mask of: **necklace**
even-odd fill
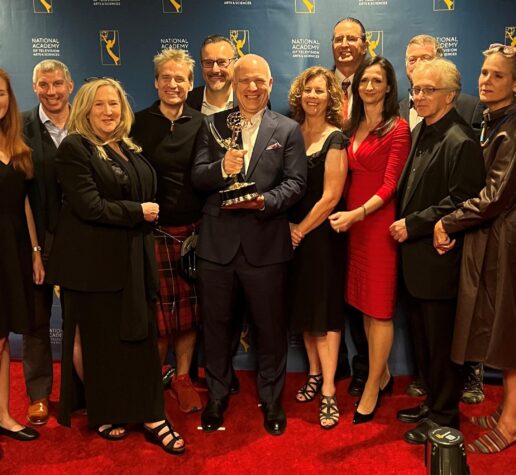
[[[497,132],[501,125],[516,113],[516,111],[511,111],[502,119],[497,123],[489,133],[488,138],[485,138],[486,128],[487,130],[487,124],[485,120],[482,122],[481,127],[480,143],[481,147],[486,147]]]

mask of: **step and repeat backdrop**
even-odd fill
[[[516,0],[167,0],[1,0],[0,5],[0,66],[10,73],[20,106],[25,111],[36,104],[32,88],[32,70],[35,64],[45,58],[59,59],[68,65],[78,88],[88,76],[108,76],[120,80],[129,94],[133,108],[140,111],[155,100],[152,57],[163,48],[171,46],[187,50],[198,62],[200,45],[205,37],[211,34],[221,34],[233,40],[240,56],[251,52],[264,56],[270,63],[274,81],[271,103],[276,111],[287,112],[287,92],[292,79],[305,68],[319,64],[332,68],[331,37],[334,24],[341,18],[349,16],[360,19],[365,26],[369,43],[369,55],[385,55],[396,67],[401,97],[409,87],[405,76],[404,53],[408,40],[416,34],[427,33],[437,37],[447,58],[455,62],[463,75],[463,91],[476,96],[476,83],[482,59],[481,51],[493,43],[516,44]],[[402,312],[398,312],[395,347],[391,358],[394,372],[405,373],[409,370],[406,355],[406,326]],[[56,298],[51,332],[56,358],[60,356],[61,323],[58,300]],[[241,367],[252,365],[252,343],[247,336],[243,341],[237,363]],[[300,341],[293,338],[289,368],[293,370],[303,369],[304,361],[299,350]],[[13,356],[20,356],[21,349],[20,336],[12,335]],[[196,67],[195,86],[202,84],[200,69]]]

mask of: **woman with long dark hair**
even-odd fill
[[[369,348],[369,372],[366,384],[352,422],[356,424],[370,421],[374,416],[379,399],[384,394],[392,391],[393,378],[389,371],[387,363],[392,345],[397,271],[397,248],[390,236],[389,226],[395,217],[395,203],[394,196],[397,183],[409,153],[411,140],[408,124],[399,115],[395,72],[391,63],[383,57],[377,56],[365,61],[355,73],[352,88],[354,98],[351,117],[345,131],[350,135],[348,153],[351,175],[346,196],[347,211],[334,213],[329,218],[335,232],[348,232],[348,254],[345,293],[346,302],[363,313],[365,330]]]
[[[5,435],[21,441],[33,440],[38,436],[38,432],[31,428],[22,426],[9,414],[9,368],[10,360],[8,336],[10,332],[25,333],[30,330],[34,317],[34,308],[33,283],[43,284],[44,270],[33,218],[27,195],[28,182],[33,176],[33,167],[30,150],[23,140],[18,106],[7,73],[0,68],[0,283],[0,435]]]

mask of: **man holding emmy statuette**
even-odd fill
[[[282,435],[286,426],[286,417],[280,401],[285,379],[288,344],[284,307],[285,284],[287,263],[294,256],[286,211],[303,196],[306,185],[306,157],[300,128],[296,122],[266,108],[273,82],[268,63],[260,56],[249,54],[239,59],[234,66],[233,87],[239,106],[205,118],[197,140],[197,148],[192,171],[193,185],[207,195],[197,247],[202,320],[204,328],[204,344],[209,401],[201,416],[203,430],[210,432],[221,428],[228,404],[231,379],[231,342],[236,292],[239,287],[243,289],[256,339],[257,385],[266,430],[273,435]]]

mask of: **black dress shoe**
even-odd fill
[[[29,427],[24,427],[18,431],[13,431],[0,427],[0,435],[4,435],[12,438],[19,441],[30,441],[35,439],[39,436],[39,432]]]
[[[428,432],[433,429],[439,427],[439,425],[428,418],[423,418],[414,429],[407,431],[404,435],[404,440],[409,443],[414,444],[425,444],[428,437]]]
[[[367,376],[363,377],[362,375],[358,374],[353,374],[351,381],[348,387],[348,393],[352,396],[361,396],[363,392],[367,380]]]
[[[227,407],[227,398],[222,399],[209,399],[208,403],[202,413],[201,417],[201,421],[202,427],[204,431],[209,432],[217,431],[219,427],[221,427],[224,421],[223,415]]]
[[[287,419],[284,410],[279,402],[268,403],[262,403],[262,409],[264,416],[264,426],[267,431],[272,435],[281,435],[285,430],[287,423]]]
[[[397,412],[397,419],[403,422],[410,423],[417,423],[428,416],[429,412],[429,408],[426,404],[422,404],[415,407],[401,410]]]

